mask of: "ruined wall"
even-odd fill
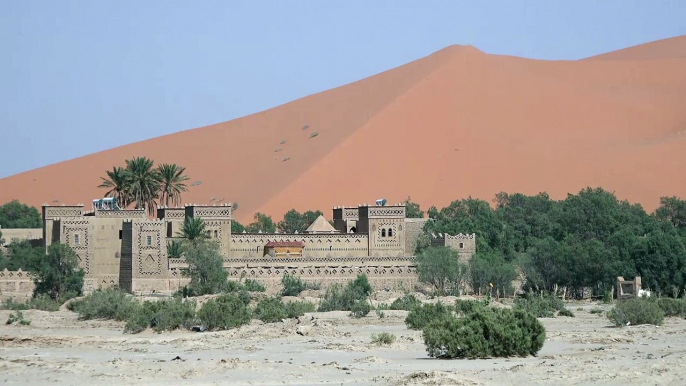
[[[368,238],[366,234],[297,234],[293,235],[279,234],[232,234],[231,240],[230,258],[225,259],[225,261],[231,261],[237,258],[262,258],[264,255],[264,245],[271,241],[275,242],[292,241],[302,241],[305,246],[303,250],[303,259],[314,257],[342,257],[349,256],[364,257],[368,256]]]
[[[0,233],[2,234],[2,238],[6,241],[4,242],[8,244],[14,240],[41,240],[43,237],[43,230],[40,228],[24,228],[20,229],[12,228],[0,228]]]
[[[357,231],[357,222],[359,218],[359,209],[356,207],[333,207],[333,225],[335,229],[342,233],[352,233]]]
[[[0,272],[0,295],[5,299],[10,298],[21,301],[22,300],[26,300],[32,297],[35,286],[34,284],[33,277],[27,272],[25,272],[20,269],[17,271],[9,271],[6,269]]]

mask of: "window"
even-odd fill
[[[146,244],[147,246],[151,246],[152,244],[152,236],[148,235],[147,237],[146,235]]]
[[[122,230],[119,230],[118,234],[119,238],[120,241],[122,238]]]
[[[393,230],[389,228],[388,231],[388,237],[393,237]]]
[[[383,228],[381,230],[381,237],[386,237],[386,230],[387,229]]]
[[[218,231],[216,230],[214,230],[214,237],[215,239],[218,238]]]
[[[211,230],[208,230],[207,233],[207,237],[210,238],[211,238],[212,234],[211,235]]]
[[[80,245],[80,239],[79,234],[75,234],[74,237],[74,245]]]
[[[460,249],[464,248],[464,244],[463,243],[459,243],[459,247]]]

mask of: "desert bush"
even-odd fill
[[[365,300],[357,300],[352,306],[350,312],[351,310],[350,316],[354,318],[360,318],[365,316],[368,315],[371,310],[371,307],[369,303]]]
[[[645,299],[637,298],[619,302],[606,314],[608,318],[615,326],[638,325],[643,324],[662,325],[665,315],[656,302]]]
[[[393,334],[385,332],[381,332],[383,333],[376,334],[372,334],[372,343],[375,344],[382,345],[386,345],[394,343],[397,337]]]
[[[543,326],[534,315],[520,309],[498,309],[487,307],[480,307],[462,317],[448,316],[427,324],[423,329],[423,336],[429,357],[446,358],[475,358],[520,356],[535,355],[542,348],[545,338],[545,330]]]
[[[328,288],[320,305],[318,311],[322,312],[338,310],[351,311],[354,304],[361,300],[366,300],[369,295],[372,291],[372,288],[364,274],[359,274],[355,280],[348,282],[346,286],[344,287],[337,283]]]
[[[60,304],[59,302],[52,299],[46,294],[39,294],[35,297],[30,299],[25,302],[17,302],[11,299],[7,299],[0,305],[0,309],[11,310],[22,310],[35,309],[45,311],[55,311],[59,310]]]
[[[289,274],[285,274],[282,279],[282,286],[283,284],[282,295],[285,296],[297,296],[303,291],[309,289],[319,289],[319,286],[314,284],[305,282],[298,277]]]
[[[137,310],[141,305],[131,296],[122,291],[115,289],[106,289],[104,290],[97,290],[81,299],[73,301],[70,305],[71,310],[79,314],[79,318],[83,320],[98,319],[112,319],[120,321],[128,320],[132,315],[136,314]]]
[[[31,321],[25,318],[22,311],[18,309],[15,313],[11,313],[8,318],[6,322],[7,325],[14,324],[26,325],[30,325]]]
[[[84,272],[79,266],[79,260],[72,248],[65,244],[56,243],[48,246],[48,254],[44,257],[44,261],[36,271],[34,281],[35,285],[34,296],[45,294],[58,302],[62,302],[81,294],[83,283]]]
[[[602,314],[603,312],[603,310],[598,308],[595,308],[590,311],[591,314]]]
[[[660,298],[657,302],[658,306],[663,312],[666,317],[671,317],[675,316],[682,317],[686,317],[686,300],[682,299],[664,298]]]
[[[570,310],[566,308],[559,310],[558,315],[560,316],[571,317],[575,317],[574,313]]]
[[[222,330],[234,328],[249,323],[251,318],[251,313],[244,301],[234,294],[222,295],[210,300],[204,304],[198,312],[197,317],[200,323],[208,330]]]
[[[153,328],[154,331],[159,332],[181,328],[189,328],[195,321],[195,302],[189,301],[183,301],[177,298],[157,301],[145,301],[141,306],[137,308],[135,313],[128,318],[124,331],[126,333],[137,333],[142,331],[149,327]]]
[[[183,270],[183,275],[190,278],[187,291],[190,296],[196,296],[226,292],[226,287],[231,285],[227,281],[227,277],[228,273],[223,269],[223,259],[220,253],[218,243],[198,237],[187,243],[184,248],[184,255],[189,267]]]
[[[566,309],[563,301],[555,296],[551,295],[535,295],[530,293],[525,297],[516,299],[514,303],[514,308],[526,311],[538,317],[554,317],[556,312]]]
[[[410,294],[406,294],[405,296],[396,299],[391,303],[390,308],[392,310],[405,310],[410,311],[415,308],[421,306],[421,301],[417,299],[414,295]]]
[[[285,305],[282,302],[280,298],[274,297],[269,297],[261,300],[257,305],[253,313],[253,317],[267,323],[272,323],[280,321],[283,319],[287,318],[287,313]]]
[[[257,281],[255,280],[250,279],[246,279],[243,284],[242,287],[243,290],[253,292],[265,292],[265,287]]]
[[[459,299],[455,301],[454,309],[457,314],[463,314],[472,312],[478,308],[487,306],[491,302],[487,299],[483,300],[459,300]]]
[[[286,312],[288,318],[296,318],[302,316],[306,313],[315,312],[316,308],[312,302],[299,301],[290,302],[285,304],[285,308]]]
[[[452,316],[453,309],[449,306],[447,306],[440,302],[433,304],[424,304],[411,310],[405,319],[405,323],[409,329],[421,330],[428,324],[434,321],[439,321]]]

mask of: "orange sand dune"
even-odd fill
[[[454,199],[470,196],[490,200],[500,191],[534,194],[545,190],[557,199],[588,186],[601,186],[652,211],[662,195],[686,196],[686,108],[686,36],[655,42],[580,61],[544,61],[486,54],[470,46],[451,46],[422,59],[351,84],[319,93],[240,119],[142,141],[0,179],[0,203],[16,198],[35,206],[57,199],[66,203],[87,202],[104,194],[97,186],[104,171],[130,157],[144,155],[158,162],[172,162],[186,166],[192,181],[202,181],[183,196],[185,202],[209,203],[212,197],[239,204],[236,219],[246,222],[257,210],[280,218],[287,209],[319,209],[327,213],[332,205],[355,205],[383,197],[396,203],[409,195],[423,206],[444,206]]]

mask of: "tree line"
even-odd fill
[[[676,197],[662,197],[658,208],[650,215],[638,204],[632,204],[603,189],[589,187],[562,200],[553,200],[545,193],[534,195],[496,193],[493,206],[483,200],[470,198],[454,201],[444,208],[431,207],[427,212],[430,218],[418,243],[416,252],[420,255],[429,248],[432,234],[475,233],[477,238],[477,252],[470,262],[466,276],[454,274],[451,283],[460,280],[468,282],[475,291],[488,291],[491,285],[506,290],[512,280],[520,274],[525,278],[524,288],[536,291],[552,291],[556,288],[565,287],[571,295],[582,296],[587,288],[597,295],[603,295],[614,286],[617,276],[632,277],[641,275],[643,287],[665,294],[683,295],[686,287],[686,202]],[[454,267],[453,272],[466,272]]]

